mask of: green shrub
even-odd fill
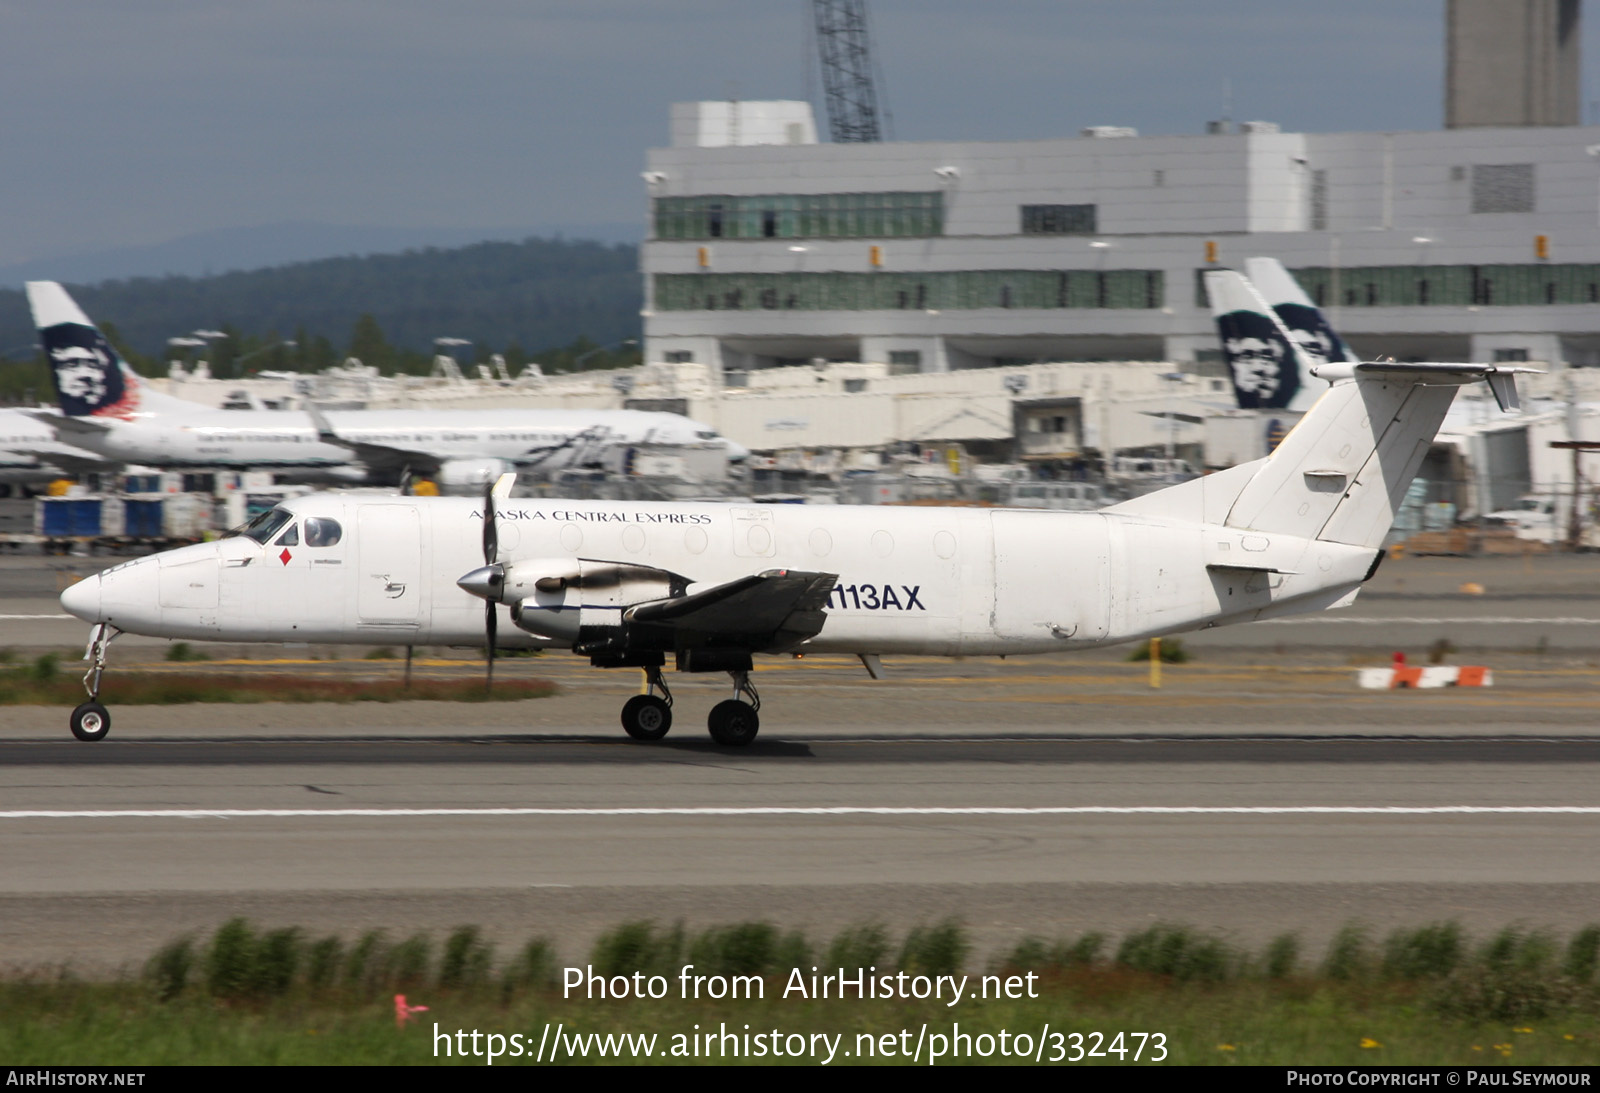
[[[306,979],[308,987],[314,992],[320,993],[334,986],[337,981],[343,954],[343,943],[338,936],[331,936],[320,939],[308,947],[306,960]]]
[[[1269,944],[1265,952],[1262,963],[1262,971],[1268,979],[1277,980],[1287,979],[1296,972],[1299,958],[1299,940],[1297,935],[1290,933],[1277,936]]]
[[[525,944],[516,957],[507,968],[502,978],[503,989],[507,993],[527,989],[545,989],[558,983],[558,960],[553,946],[548,938],[536,937]]]
[[[1563,974],[1577,983],[1588,984],[1593,982],[1597,966],[1600,962],[1600,926],[1590,925],[1578,931],[1570,940],[1563,965]]]
[[[488,981],[493,960],[492,946],[482,940],[478,928],[470,925],[458,927],[446,941],[440,963],[439,985],[444,988],[475,987]]]
[[[959,973],[965,965],[970,948],[964,927],[957,920],[947,919],[931,927],[918,926],[909,931],[901,948],[899,964],[901,970],[926,975],[946,975]]]
[[[672,929],[658,933],[649,921],[633,921],[602,934],[593,945],[591,960],[596,973],[604,976],[631,975],[635,972],[673,976],[681,969],[686,948],[682,924],[678,923]]]
[[[301,950],[300,933],[297,928],[290,927],[271,931],[261,938],[257,949],[255,978],[257,992],[267,996],[280,996],[288,992],[293,983],[299,966]]]
[[[1146,930],[1128,935],[1119,947],[1114,962],[1133,970],[1171,977],[1175,980],[1217,982],[1229,978],[1239,964],[1238,954],[1219,938],[1199,933],[1186,926],[1156,925]]]
[[[824,965],[832,969],[843,968],[847,969],[870,968],[884,963],[888,948],[886,927],[879,923],[867,923],[846,928],[833,938],[827,949]]]
[[[792,930],[779,937],[774,953],[774,969],[782,974],[795,968],[805,969],[813,964],[813,948],[808,938],[800,930]]]
[[[247,920],[240,916],[223,923],[213,936],[207,956],[206,979],[207,992],[214,998],[225,1000],[241,1000],[253,996],[256,990],[256,958],[257,940],[254,932]]]
[[[1454,922],[1442,922],[1411,929],[1394,930],[1385,941],[1381,973],[1387,978],[1406,981],[1437,978],[1450,975],[1461,964],[1465,951],[1465,944],[1460,926]]]
[[[385,984],[388,989],[411,990],[424,986],[429,980],[432,963],[432,942],[426,934],[416,934],[394,945],[387,954]]]
[[[387,939],[383,930],[370,930],[363,934],[351,949],[344,968],[344,982],[348,987],[364,990],[372,989],[380,984],[387,957]]]
[[[772,924],[757,922],[708,929],[701,933],[689,948],[688,962],[695,965],[696,972],[711,975],[766,975],[776,969],[779,932]]]
[[[1179,664],[1189,662],[1190,655],[1179,638],[1165,637],[1160,640],[1160,659],[1162,663],[1172,663]],[[1135,646],[1126,658],[1128,662],[1148,662],[1150,658],[1150,642],[1144,641]]]
[[[1368,932],[1364,926],[1352,923],[1341,927],[1330,942],[1322,967],[1322,974],[1333,980],[1349,981],[1363,978],[1369,974],[1373,964]]]
[[[146,964],[146,976],[151,981],[158,1000],[165,1003],[177,998],[186,989],[195,958],[193,937],[185,936],[161,946]]]

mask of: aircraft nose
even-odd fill
[[[735,442],[724,438],[724,443],[727,453],[728,459],[733,462],[738,462],[746,460],[751,455],[750,450]]]
[[[61,606],[69,613],[87,622],[100,622],[102,605],[102,584],[100,574],[97,573],[78,581],[70,586],[61,593],[60,600]]]
[[[489,601],[499,602],[504,583],[504,568],[496,563],[480,567],[469,572],[457,581],[458,586],[469,593]]]

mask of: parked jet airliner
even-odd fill
[[[749,675],[755,654],[854,653],[875,677],[882,654],[1005,655],[1085,648],[1350,604],[1382,558],[1381,544],[1458,386],[1485,378],[1503,409],[1516,406],[1514,367],[1471,364],[1328,363],[1317,374],[1335,382],[1270,456],[1094,512],[509,499],[509,475],[481,500],[330,493],[296,499],[264,513],[238,536],[123,563],[75,584],[60,597],[64,609],[92,624],[88,701],[72,712],[71,729],[82,739],[101,739],[111,722],[98,696],[107,643],[120,632],[217,641],[440,644],[567,648],[599,667],[639,667],[650,685],[622,708],[623,727],[634,738],[659,739],[672,727],[672,698],[662,671],[670,655],[678,671],[726,671],[733,681],[733,696],[711,709],[707,727],[722,745],[746,744],[757,735],[759,701]]]
[[[444,489],[478,488],[509,470],[540,471],[596,463],[609,451],[645,443],[674,445],[723,444],[732,460],[749,454],[705,425],[676,414],[622,410],[577,410],[369,411],[331,412],[314,420],[281,411],[217,410],[152,391],[123,361],[62,287],[54,282],[28,282],[27,293],[41,341],[50,358],[62,414],[46,418],[62,440],[111,460],[163,468],[270,469],[313,480],[394,484],[407,474],[436,478]]]

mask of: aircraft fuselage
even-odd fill
[[[950,655],[1035,653],[1108,644],[1214,624],[1324,608],[1352,595],[1373,566],[1372,549],[1137,515],[944,508],[760,505],[509,499],[498,503],[499,559],[598,560],[659,568],[689,579],[688,593],[775,568],[837,574],[822,629],[800,648],[816,652]],[[62,603],[84,619],[138,634],[214,641],[483,645],[484,604],[455,585],[460,576],[482,565],[482,500],[468,498],[414,498],[352,492],[313,495],[281,506],[294,517],[261,542],[239,536],[126,562],[70,588]],[[518,629],[502,605],[498,644],[507,647],[554,647],[560,643]],[[338,542],[312,546],[312,518],[338,524]]]

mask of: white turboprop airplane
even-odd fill
[[[672,413],[618,410],[351,411],[306,417],[279,411],[220,410],[153,392],[128,368],[59,283],[29,281],[26,289],[40,339],[50,358],[62,413],[46,417],[62,440],[110,460],[162,468],[270,469],[308,480],[393,485],[409,475],[435,478],[446,492],[467,488],[477,492],[507,470],[543,471],[598,462],[606,452],[643,443],[677,445],[721,443],[735,461],[749,454],[705,425]]]
[[[746,744],[757,735],[759,700],[748,679],[754,654],[854,653],[876,678],[882,654],[1010,655],[1080,648],[1347,605],[1377,568],[1383,540],[1458,386],[1485,378],[1503,409],[1516,406],[1515,367],[1469,364],[1340,363],[1318,369],[1324,379],[1339,379],[1270,456],[1095,512],[509,500],[510,475],[481,500],[332,493],[295,499],[263,514],[240,535],[123,563],[71,586],[60,598],[64,609],[94,625],[87,653],[90,700],[74,709],[70,726],[79,739],[101,739],[111,722],[98,696],[107,643],[121,632],[196,640],[561,647],[588,657],[596,667],[641,667],[650,686],[623,706],[622,725],[636,739],[660,739],[672,723],[672,700],[661,671],[670,655],[679,671],[727,671],[735,696],[711,709],[709,732],[722,745]]]
[[[1356,358],[1298,284],[1277,259],[1257,257],[1246,260],[1247,277],[1232,270],[1207,271],[1203,277],[1239,408],[1302,411],[1310,408],[1327,386],[1318,377],[1320,367],[1329,363],[1358,363]]]

